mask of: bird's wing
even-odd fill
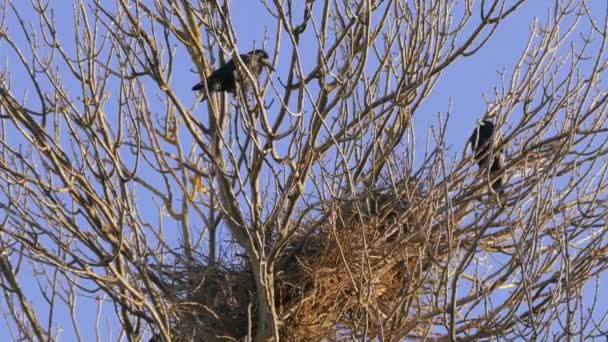
[[[206,78],[206,82],[208,86],[212,86],[210,90],[218,90],[216,84],[219,84],[226,74],[234,70],[234,62],[232,59],[227,62],[214,71]],[[205,82],[201,81],[192,87],[192,90],[203,90],[205,86]]]
[[[479,130],[477,127],[473,132],[468,141],[468,145],[469,145],[472,152],[474,153],[479,142],[478,143],[479,137]]]

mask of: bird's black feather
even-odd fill
[[[206,99],[206,93],[221,92],[225,92],[234,93],[236,86],[236,63],[232,59],[213,72],[210,76],[206,78],[206,82],[202,81],[193,86],[191,90],[200,91],[203,95],[202,102]],[[251,73],[255,76],[260,74],[264,65],[270,67],[268,54],[264,50],[256,49],[245,54],[241,54],[240,57],[243,62]],[[205,86],[207,86],[208,91],[205,91]]]
[[[480,125],[477,126],[468,140],[474,155],[474,159],[477,163],[480,169],[485,170],[488,168],[488,163],[492,160],[489,169],[491,179],[494,179],[492,186],[494,191],[501,193],[503,189],[503,176],[495,178],[501,171],[503,167],[503,160],[502,151],[498,149],[491,150],[495,136],[495,126],[493,122],[488,120],[483,120]]]

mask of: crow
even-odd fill
[[[236,84],[235,76],[236,66],[235,62],[231,59],[226,63],[216,70],[204,81],[202,81],[192,87],[192,90],[196,91],[200,91],[203,95],[201,102],[206,101],[206,93],[221,92],[225,92],[234,93]],[[261,73],[263,65],[274,71],[270,63],[268,53],[261,49],[256,49],[245,54],[241,54],[240,57],[249,70],[254,76],[257,76]],[[207,91],[205,91],[205,87],[207,87]]]
[[[492,121],[485,119],[475,129],[469,139],[469,144],[474,155],[474,159],[477,163],[480,170],[486,170],[491,159],[489,178],[494,180],[491,186],[494,191],[500,194],[503,194],[503,176],[497,177],[497,176],[502,170],[504,162],[502,152],[500,149],[491,151],[495,135],[495,126]]]

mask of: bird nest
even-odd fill
[[[287,263],[280,280],[280,297],[285,300],[280,307],[284,318],[283,336],[288,336],[290,341],[314,341],[322,339],[339,339],[342,332],[351,337],[364,330],[368,336],[379,335],[383,325],[390,324],[397,305],[407,297],[416,296],[423,287],[423,273],[433,265],[428,260],[430,236],[422,224],[428,221],[432,207],[426,212],[417,206],[414,198],[405,199],[403,194],[374,192],[356,201],[331,204],[330,213],[323,222],[314,223],[321,228],[306,243],[301,250],[293,254],[292,261]],[[432,239],[438,243],[442,240],[436,236]]]
[[[441,233],[431,232],[431,217],[436,209],[427,204],[421,205],[422,197],[412,195],[412,191],[398,191],[390,194],[376,189],[358,199],[347,201],[332,201],[323,208],[323,218],[296,228],[302,232],[310,232],[293,240],[278,264],[275,280],[275,301],[281,327],[281,337],[291,341],[312,341],[324,338],[328,340],[339,339],[340,333],[347,333],[350,337],[366,330],[367,336],[379,335],[388,325],[403,326],[407,313],[395,314],[405,299],[418,297],[428,281],[424,275],[437,260],[437,249],[445,249]],[[184,293],[188,293],[175,305],[177,340],[231,341],[243,339],[249,331],[255,332],[255,323],[251,318],[256,317],[255,296],[255,284],[250,268],[245,264],[223,268],[202,266],[190,275],[190,279],[196,279]],[[411,329],[423,329],[419,323]],[[416,309],[410,306],[406,311]]]
[[[172,331],[174,341],[237,341],[248,333],[250,317],[255,317],[256,308],[254,299],[255,282],[250,271],[247,267],[234,265],[226,266],[212,266],[201,264],[188,268],[187,274],[183,274],[182,279],[189,279],[186,283],[173,289],[179,294],[172,306],[172,315],[174,319]]]

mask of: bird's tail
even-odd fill
[[[503,194],[504,192],[504,186],[502,176],[500,176],[493,181],[491,186],[493,191],[499,194]]]
[[[199,91],[203,89],[205,85],[205,83],[204,82],[200,82],[198,83],[191,88],[194,91]]]
[[[493,179],[492,186],[493,190],[498,193],[502,193],[504,186],[503,182],[504,174],[502,174],[504,164],[503,157],[500,153],[494,157],[493,162],[490,169],[490,178]]]
[[[194,85],[191,89],[194,91],[198,91],[201,96],[200,102],[202,102],[206,101],[207,98],[205,88],[205,82],[199,82],[198,84]]]

